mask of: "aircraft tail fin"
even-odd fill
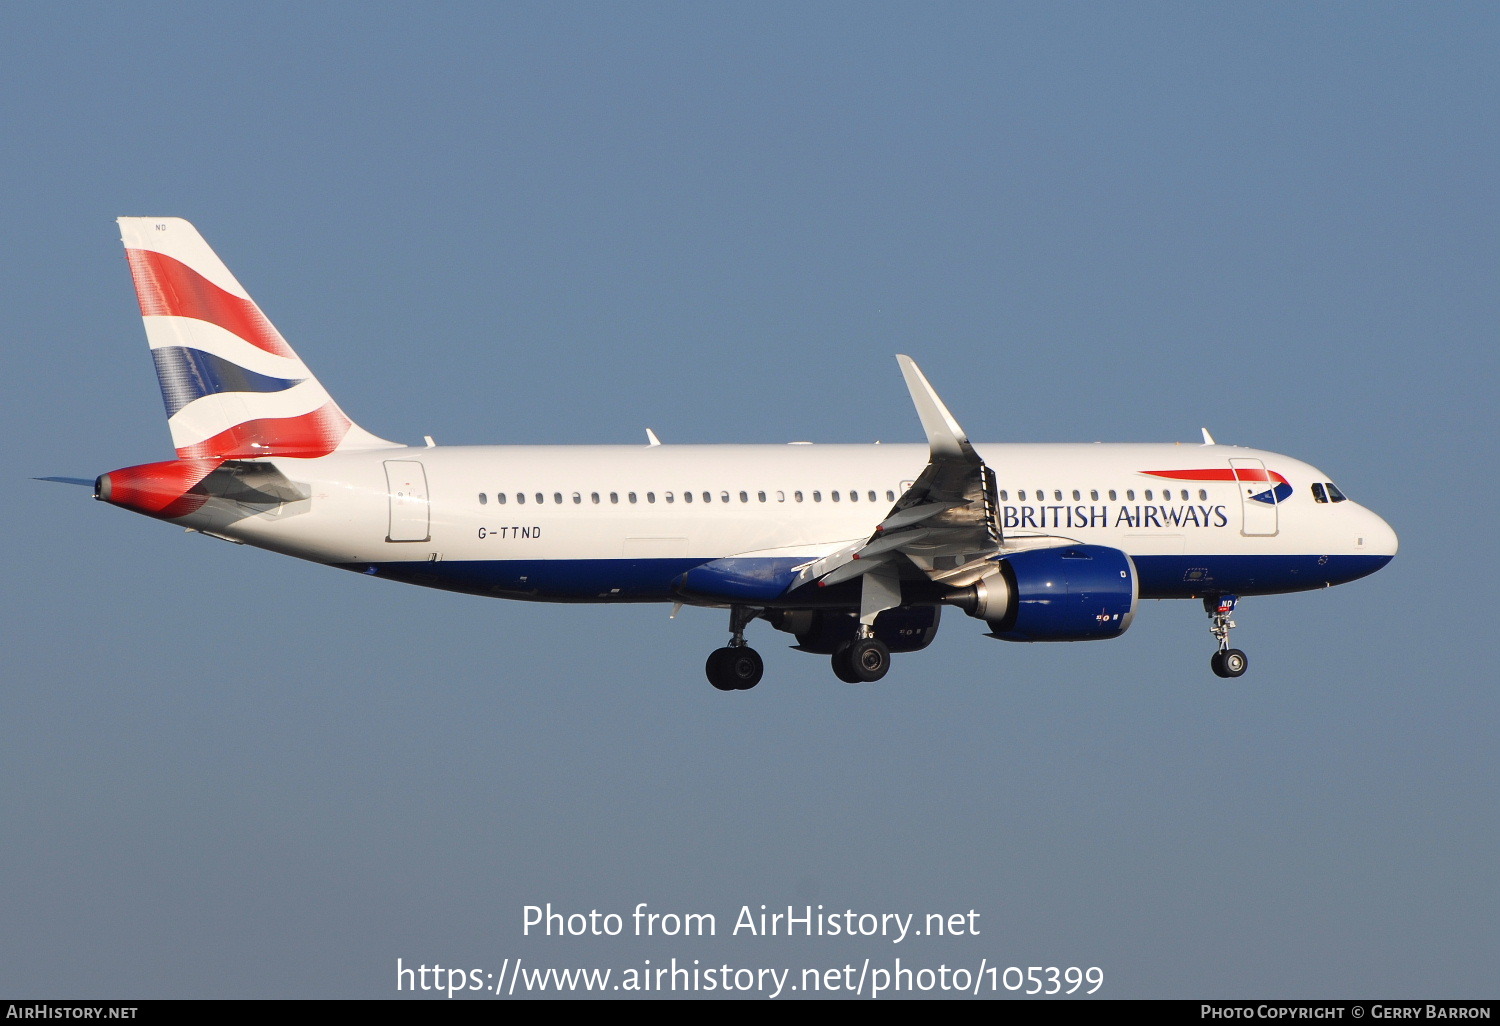
[[[396,447],[362,429],[346,416],[191,223],[179,218],[121,217],[118,221],[158,378],[174,444],[179,459],[242,459],[273,456],[311,458],[342,450]]]

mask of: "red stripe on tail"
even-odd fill
[[[185,264],[169,256],[149,250],[127,249],[126,253],[143,316],[177,316],[191,318],[215,324],[263,350],[278,356],[295,358],[290,348],[254,303],[225,291]]]
[[[180,459],[214,459],[272,457],[317,458],[333,452],[350,428],[352,423],[330,402],[317,410],[292,418],[249,420],[198,443],[176,449]]]

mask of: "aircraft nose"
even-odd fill
[[[1358,527],[1357,542],[1360,551],[1374,555],[1382,555],[1388,558],[1393,557],[1397,552],[1399,545],[1397,534],[1383,518],[1366,509],[1364,521]]]

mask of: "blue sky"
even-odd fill
[[[1496,417],[1498,13],[1490,4],[552,4],[316,5],[7,5],[0,13],[0,172],[7,186],[5,462],[12,496],[3,597],[9,659],[0,707],[0,994],[16,997],[395,997],[395,960],[496,971],[502,961],[624,968],[672,958],[799,969],[858,963],[1102,966],[1109,997],[1494,997],[1497,948],[1496,674],[1486,653],[1494,540]],[[509,604],[390,585],[184,534],[31,477],[92,475],[171,454],[113,217],[180,215],[196,223],[352,417],[385,438],[447,442],[639,443],[649,425],[667,442],[921,440],[892,354],[911,353],[975,439],[999,441],[1197,441],[1199,432],[1308,459],[1400,532],[1402,554],[1377,576],[1331,592],[1244,601],[1235,637],[1252,669],[1232,684],[1210,675],[1208,623],[1195,603],[1149,603],[1116,643],[1003,645],[961,615],[878,686],[850,688],[759,624],[767,680],[750,694],[721,696],[702,680],[702,658],[725,637],[722,613]],[[725,936],[741,905],[980,914],[980,936],[916,942]],[[524,906],[714,913],[715,939],[526,937]]]

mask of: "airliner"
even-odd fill
[[[829,657],[834,675],[850,684],[881,680],[896,654],[926,649],[947,606],[981,622],[991,638],[1014,642],[1108,640],[1125,633],[1144,599],[1198,599],[1210,619],[1213,673],[1229,679],[1244,674],[1248,658],[1229,643],[1239,598],[1328,588],[1373,574],[1398,551],[1395,531],[1309,463],[1271,452],[1216,443],[1205,428],[1202,444],[973,444],[913,359],[895,357],[927,441],[923,444],[664,445],[649,429],[642,445],[411,446],[384,440],[352,422],[189,221],[128,216],[118,221],[166,411],[176,458],[107,472],[93,482],[96,499],[218,539],[251,545],[381,579],[499,598],[568,603],[663,603],[728,610],[729,641],[708,656],[705,675],[721,691],[749,690],[763,678],[763,660],[744,637],[756,620],[793,637],[797,650]]]

